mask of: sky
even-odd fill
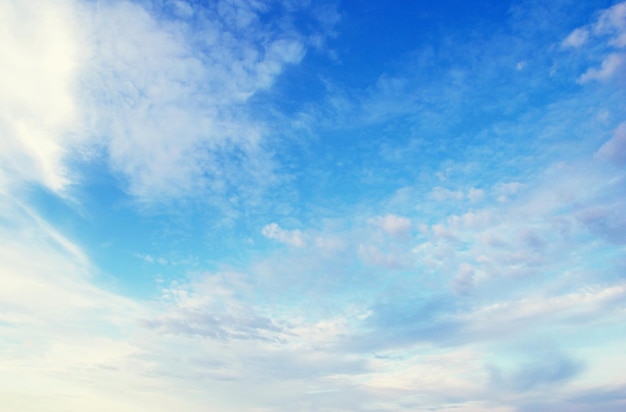
[[[19,411],[188,411],[192,412],[377,411],[609,412],[626,410],[626,129],[626,2],[611,0],[411,1],[297,0],[0,0],[0,409]]]

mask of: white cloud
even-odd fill
[[[496,188],[499,193],[505,195],[510,195],[518,193],[519,191],[523,186],[523,184],[519,182],[511,182],[507,183],[504,183],[498,184]]]
[[[626,47],[626,2],[615,4],[615,5],[603,11],[600,16],[594,27],[594,33],[601,35],[607,35],[612,36],[608,43],[617,48]]]
[[[131,359],[142,351],[127,339],[134,323],[144,309],[136,302],[99,288],[92,283],[97,272],[80,248],[53,228],[34,212],[12,198],[1,195],[0,220],[12,223],[0,225],[0,241],[3,245],[0,251],[0,319],[0,347],[0,375],[11,379],[0,378],[3,389],[0,400],[4,407],[24,411],[37,411],[50,408],[50,402],[59,410],[86,410],[103,411],[112,409],[124,411],[136,410],[141,405],[156,410],[167,410],[164,404],[174,405],[167,395],[154,394],[160,401],[152,400],[147,396],[138,395],[141,389],[154,384],[139,370],[133,370]],[[129,387],[138,390],[134,395],[128,394]]]
[[[484,197],[484,191],[481,189],[474,188],[470,188],[468,192],[467,197],[471,202],[480,202]]]
[[[276,223],[272,223],[263,227],[262,233],[266,238],[276,240],[282,243],[297,247],[303,247],[306,243],[304,235],[300,230],[287,230],[283,229]]]
[[[96,147],[127,185],[127,189],[140,200],[149,201],[176,196],[203,196],[210,193],[241,191],[250,199],[276,180],[271,155],[262,148],[264,125],[249,115],[249,97],[271,87],[287,65],[297,64],[306,52],[306,36],[290,25],[265,25],[258,16],[265,11],[260,4],[226,1],[201,7],[180,1],[168,5],[179,19],[168,17],[158,4],[118,1],[101,3],[56,0],[40,5],[15,1],[0,4],[0,44],[4,51],[0,59],[0,132],[4,136],[0,177],[2,184],[23,181],[40,183],[59,193],[81,178],[67,164]],[[298,12],[296,7],[280,11],[286,13]]]
[[[497,200],[502,203],[508,201],[511,196],[517,194],[523,186],[520,182],[510,182],[508,183],[504,183],[498,184],[495,188],[495,192],[497,196]]]
[[[484,354],[475,348],[464,347],[444,352],[423,348],[409,352],[404,362],[398,362],[396,358],[382,356],[374,361],[373,368],[379,372],[366,377],[367,386],[374,390],[384,393],[389,397],[388,404],[394,405],[397,410],[404,410],[403,406],[395,402],[393,394],[401,394],[408,396],[412,393],[419,393],[420,403],[414,403],[413,410],[428,409],[430,405],[435,408],[442,403],[443,399],[454,393],[456,399],[473,400],[468,402],[463,401],[463,410],[471,411],[498,410],[490,407],[489,403],[481,400],[482,385],[486,378],[484,369],[481,364]]]
[[[493,213],[488,210],[479,210],[478,212],[470,211],[461,215],[452,215],[448,217],[447,222],[450,227],[456,229],[468,229],[481,230],[486,228],[490,225],[495,223]]]
[[[569,34],[567,38],[562,42],[562,47],[567,48],[577,48],[583,45],[587,40],[589,36],[589,31],[585,28],[577,28]]]
[[[325,253],[335,254],[340,252],[345,251],[347,245],[345,241],[341,238],[331,237],[319,236],[315,238],[315,246]]]
[[[430,196],[435,200],[441,202],[459,200],[461,200],[465,197],[461,191],[455,191],[438,186],[437,186],[432,189]]]
[[[147,351],[143,357],[158,366],[167,380],[175,370],[175,382],[188,389],[197,388],[200,394],[192,410],[201,409],[203,404],[209,400],[217,404],[216,409],[246,410],[252,408],[284,408],[292,403],[298,405],[308,401],[312,393],[331,391],[344,384],[350,375],[363,373],[367,366],[367,361],[331,349],[340,336],[350,330],[354,321],[364,316],[359,308],[348,308],[342,312],[314,320],[292,306],[289,311],[275,310],[276,306],[261,302],[252,303],[250,292],[258,293],[258,286],[251,283],[256,277],[232,272],[200,274],[192,281],[172,286],[164,290],[163,299],[157,303],[157,308],[143,323],[148,327],[141,335],[141,347]],[[244,386],[249,396],[243,400],[237,395]],[[289,387],[289,392],[285,394],[285,387]]]
[[[617,73],[621,73],[623,68],[626,66],[626,54],[622,53],[610,53],[602,62],[600,68],[590,68],[583,74],[579,77],[578,82],[582,84],[592,81],[605,81],[613,77]]]
[[[400,238],[407,238],[410,234],[411,230],[413,226],[411,220],[405,217],[404,217],[391,214],[383,216],[378,216],[368,220],[368,223],[380,228],[386,233],[392,236]]]
[[[623,190],[618,188],[620,176],[606,176],[596,168],[597,164],[582,162],[578,164],[557,165],[543,172],[540,177],[526,181],[494,185],[489,191],[495,193],[496,199],[505,198],[506,202],[490,202],[477,209],[468,203],[464,212],[445,216],[431,223],[423,238],[415,238],[421,242],[413,247],[414,260],[428,273],[445,278],[454,291],[488,290],[495,279],[519,279],[531,277],[537,279],[548,274],[555,275],[573,265],[580,269],[592,270],[594,256],[607,244],[582,241],[590,236],[618,246],[624,243],[623,220],[619,211],[624,208],[620,195]],[[614,153],[608,149],[602,153]]]
[[[322,391],[337,388],[340,375],[360,374],[366,367],[366,361],[328,349],[340,335],[348,330],[352,319],[363,318],[362,311],[352,310],[314,321],[306,320],[294,311],[274,313],[268,305],[252,303],[249,292],[257,292],[249,277],[235,272],[198,274],[193,280],[171,283],[163,292],[162,298],[152,302],[129,299],[94,286],[96,270],[78,247],[30,210],[25,209],[11,198],[3,196],[0,203],[0,219],[11,225],[0,225],[0,280],[2,284],[0,291],[0,379],[3,389],[0,395],[0,403],[12,409],[28,412],[47,409],[70,410],[169,411],[179,409],[190,411],[206,410],[237,411],[266,407],[273,408],[292,402],[301,402],[313,386]],[[249,396],[243,400],[239,396],[244,387]],[[293,395],[284,394],[285,387],[289,387]]]
[[[626,54],[618,50],[626,47],[626,2],[621,2],[607,9],[603,10],[594,24],[587,25],[576,29],[562,42],[562,46],[566,48],[576,48],[580,47],[584,44],[590,42],[592,37],[597,42],[607,38],[606,43],[603,45],[605,49],[603,53],[602,62],[599,68],[593,67],[586,70],[578,79],[578,83],[583,84],[592,81],[607,81],[616,77],[623,78],[622,73],[626,63]]]
[[[625,165],[626,161],[626,123],[621,123],[615,131],[613,137],[602,145],[596,153],[596,157],[600,157],[609,160],[617,166]]]
[[[613,305],[622,300],[626,294],[626,284],[617,284],[608,287],[585,290],[579,290],[568,294],[551,296],[531,296],[516,300],[505,301],[482,307],[473,312],[462,316],[475,321],[474,328],[479,329],[491,327],[496,329],[510,322],[515,322],[519,326],[521,321],[530,325],[537,321],[552,321],[558,318],[568,318],[572,320],[584,315],[589,319],[593,319],[606,311],[602,310],[607,306]]]
[[[253,191],[273,180],[271,157],[261,149],[262,126],[247,117],[245,104],[252,95],[271,86],[286,64],[295,64],[304,56],[304,45],[295,32],[277,32],[260,25],[255,7],[245,4],[227,2],[201,10],[194,27],[185,22],[171,22],[146,10],[141,5],[125,2],[116,2],[98,7],[91,16],[93,59],[84,81],[87,92],[83,97],[91,102],[92,120],[101,135],[109,136],[105,143],[112,167],[127,177],[130,191],[140,199],[149,200],[161,197],[198,195],[207,191],[219,193],[235,189]],[[246,181],[252,182],[247,188],[241,184]]]
[[[431,226],[434,237],[439,240],[445,240],[453,242],[458,240],[457,236],[453,231],[449,229],[443,224],[438,223]]]
[[[402,251],[393,249],[390,251],[382,251],[379,247],[372,245],[368,245],[360,244],[358,250],[359,255],[364,262],[370,265],[381,266],[390,269],[405,269],[410,267],[410,263],[409,256]]]
[[[472,207],[421,225],[421,237],[413,239],[415,204],[429,193],[402,189],[407,207],[401,217],[369,203],[371,220],[353,218],[361,226],[331,234],[285,229],[272,222],[260,230],[265,237],[294,246],[250,265],[250,276],[235,272],[190,274],[191,280],[171,284],[158,302],[133,301],[95,286],[96,271],[82,249],[27,207],[9,197],[0,197],[0,281],[0,403],[13,410],[32,411],[49,409],[137,411],[200,410],[418,410],[449,403],[451,393],[464,410],[507,410],[508,399],[498,399],[489,390],[484,363],[501,349],[492,342],[508,339],[520,324],[535,333],[538,326],[558,320],[562,332],[574,317],[623,323],[624,284],[585,287],[623,250],[613,244],[599,251],[600,238],[623,240],[623,204],[616,189],[601,189],[612,181],[575,164],[539,180],[505,184],[484,190],[506,200],[504,204],[483,204],[483,189],[456,191],[436,187],[430,196],[439,202],[469,199]],[[52,120],[35,120],[54,99],[46,97],[42,106],[1,83],[13,95],[6,101],[24,101],[34,114],[27,121],[46,132],[51,146],[46,148],[43,134],[11,134],[4,180],[19,170],[21,179],[39,182],[60,191],[71,181],[64,159],[73,140],[62,132],[80,126],[75,114],[88,112],[98,136],[90,136],[109,151],[112,166],[127,177],[132,193],[145,199],[207,190],[223,190],[247,172],[262,181],[272,174],[270,157],[262,150],[263,128],[243,113],[251,96],[270,86],[285,66],[300,60],[306,42],[295,34],[282,35],[258,26],[256,3],[222,2],[219,12],[227,26],[208,25],[202,37],[191,39],[185,22],[170,22],[135,3],[98,3],[100,16],[84,12],[100,49],[92,50],[94,67],[83,79],[87,92],[77,94],[70,86],[80,71],[61,69],[52,95],[65,96],[71,104],[50,107]],[[339,345],[370,317],[378,300],[408,305],[385,318],[394,328],[383,345],[405,344],[416,350],[383,350],[379,353],[356,354]],[[596,154],[622,166],[625,132],[622,124]],[[430,309],[436,314],[425,321],[414,302],[433,291],[447,296]],[[46,17],[26,19],[27,26],[38,24],[58,12],[71,29],[74,14],[43,8]],[[198,16],[193,4],[180,1],[172,3],[181,19]],[[18,110],[8,106],[2,127],[17,129]],[[197,59],[190,51],[197,40],[210,42],[211,50]],[[230,35],[236,28],[253,40],[237,43]],[[171,263],[154,255],[139,255],[148,262]],[[0,31],[0,36],[19,29],[9,21]],[[25,7],[16,2],[0,5],[0,11]],[[446,339],[456,333],[460,337],[450,349]],[[481,351],[467,342],[484,338]],[[399,86],[382,84],[392,96]],[[431,338],[427,349],[414,342]],[[460,323],[459,332],[446,323],[451,320]],[[564,272],[572,268],[583,273],[578,277]],[[407,276],[388,269],[411,269]],[[538,293],[534,286],[543,282],[549,285]],[[39,136],[28,149],[26,139]],[[447,285],[459,296],[448,297]],[[76,100],[89,103],[77,110]]]
[[[43,3],[16,1],[11,0],[0,3],[0,47],[3,51],[0,55],[0,132],[4,146],[0,154],[0,182],[5,184],[26,181],[39,183],[58,193],[62,192],[74,179],[64,163],[70,148],[80,143],[76,125],[80,117],[75,94],[79,63],[84,57],[84,46],[81,41],[85,36],[76,23],[77,15],[74,2],[70,0],[55,0]]]

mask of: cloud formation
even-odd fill
[[[289,28],[271,27],[260,22],[265,7],[251,4],[223,1],[207,7],[177,2],[178,18],[173,19],[135,3],[117,2],[105,5],[91,16],[93,59],[85,79],[87,92],[85,98],[92,103],[93,120],[100,135],[107,136],[104,143],[113,169],[122,173],[128,179],[129,191],[139,198],[147,200],[209,192],[226,193],[246,181],[250,181],[249,190],[272,180],[272,161],[262,146],[263,126],[247,114],[246,104],[253,95],[270,87],[285,66],[299,62],[306,52],[303,35]]]
[[[592,81],[608,81],[612,79],[623,81],[624,77],[622,75],[624,66],[626,59],[626,55],[622,49],[626,46],[626,3],[622,2],[616,4],[609,8],[602,11],[595,22],[586,26],[578,28],[571,32],[567,38],[562,42],[562,46],[566,48],[579,48],[588,42],[591,36],[595,43],[603,44],[604,53],[600,67],[593,67],[589,68],[578,78],[578,82],[582,84]]]
[[[624,342],[626,245],[626,111],[622,75],[626,3],[549,2],[541,7],[529,0],[461,5],[455,11],[424,3],[395,9],[378,4],[222,0],[203,4],[189,1],[56,1],[40,5],[4,0],[0,8],[0,138],[0,308],[0,403],[11,410],[126,411],[409,411],[451,409],[470,411],[624,410],[626,394]]]
[[[271,155],[263,146],[264,128],[262,120],[251,115],[249,101],[252,96],[269,88],[286,67],[298,63],[305,55],[310,35],[322,40],[333,23],[314,19],[309,32],[300,32],[289,20],[301,7],[223,1],[207,6],[176,2],[164,8],[156,2],[142,4],[125,1],[88,3],[61,0],[42,7],[12,2],[4,3],[2,15],[5,21],[2,43],[7,45],[2,74],[3,134],[7,135],[7,148],[3,162],[4,176],[42,183],[59,193],[78,178],[72,175],[72,162],[104,156],[114,171],[122,176],[129,192],[141,201],[242,191],[252,194],[261,187],[275,180]],[[268,13],[281,17],[281,24],[274,25],[263,22]]]
[[[271,223],[263,227],[262,232],[263,236],[269,239],[273,239],[286,244],[298,247],[303,247],[305,244],[305,240],[304,236],[300,230],[288,230],[282,229],[279,225],[275,223]]]

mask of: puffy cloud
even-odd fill
[[[286,65],[299,62],[306,50],[300,34],[289,29],[283,31],[275,30],[261,24],[259,16],[263,9],[250,4],[225,1],[206,7],[194,6],[194,21],[172,21],[138,4],[126,2],[115,2],[98,7],[91,15],[93,57],[84,81],[86,92],[82,95],[90,104],[91,122],[97,125],[98,133],[108,137],[104,143],[112,167],[126,176],[131,193],[144,200],[203,194],[207,192],[223,193],[232,190],[253,191],[273,180],[271,157],[261,148],[262,126],[247,115],[246,102],[256,93],[270,87]],[[244,188],[243,181],[253,182]]]
[[[413,226],[411,220],[405,217],[390,214],[383,216],[378,216],[374,218],[368,220],[369,223],[378,227],[388,234],[395,237],[401,238],[405,238],[410,235],[410,232]]]
[[[610,53],[602,62],[600,68],[590,68],[583,74],[579,77],[578,81],[583,84],[593,80],[601,81],[605,81],[612,78],[617,73],[621,73],[626,63],[626,54],[622,53]]]
[[[461,200],[465,197],[461,191],[455,191],[438,186],[433,188],[430,195],[434,200],[441,202],[459,200]]]
[[[584,250],[581,239],[605,240],[615,245],[623,244],[623,220],[619,212],[623,207],[621,183],[624,179],[619,175],[606,176],[596,168],[597,164],[583,162],[568,166],[558,165],[532,180],[507,184],[496,184],[488,190],[496,196],[506,196],[507,202],[483,202],[478,209],[472,204],[465,205],[464,213],[444,215],[429,225],[429,230],[413,240],[418,244],[412,245],[414,268],[444,280],[452,292],[468,297],[487,290],[502,279],[535,279],[541,283],[564,271],[576,260],[579,270],[594,270],[595,266],[589,263],[604,247],[613,248],[602,242]]]
[[[272,223],[263,227],[262,233],[266,238],[275,240],[292,246],[301,247],[305,246],[306,243],[304,235],[300,230],[287,230],[283,229],[276,223]]]
[[[438,239],[450,241],[457,241],[458,239],[457,235],[451,230],[447,228],[444,224],[438,223],[431,227],[433,235]]]

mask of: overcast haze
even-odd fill
[[[603,0],[438,1],[148,0],[0,0],[0,409],[8,411],[212,411],[526,411],[611,412],[626,408],[626,2]]]

